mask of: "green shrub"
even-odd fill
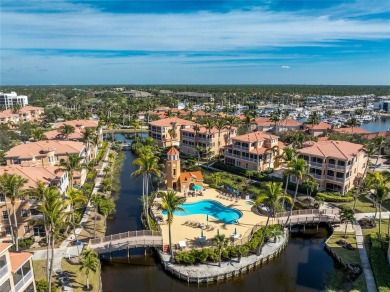
[[[47,292],[49,288],[49,284],[47,280],[43,279],[39,279],[41,280],[36,281],[36,287],[38,292]]]
[[[350,202],[354,200],[354,197],[352,196],[341,196],[341,194],[337,193],[324,192],[320,192],[316,194],[317,198],[322,198],[324,201],[329,202]]]
[[[385,243],[382,249],[382,244],[378,238],[376,234],[370,234],[370,243],[369,256],[374,276],[379,292],[390,292],[390,266],[388,265],[386,257],[388,244]]]

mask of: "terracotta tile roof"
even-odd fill
[[[2,243],[1,241],[0,246],[0,254],[1,254],[5,251],[9,249],[12,245],[12,243]]]
[[[251,150],[250,152],[249,150],[249,153],[256,154],[262,154],[268,150],[272,150],[270,148],[260,147],[261,148],[256,148]]]
[[[37,107],[28,105],[24,107],[19,110],[19,114],[20,113],[35,111],[42,111],[45,109],[41,107]]]
[[[3,118],[17,117],[18,119],[19,115],[16,113],[14,113],[10,110],[4,110],[6,111],[1,111],[0,113],[0,117]]]
[[[175,155],[179,154],[179,152],[175,147],[171,147],[169,151],[168,150],[167,155]]]
[[[231,138],[235,141],[251,142],[268,140],[271,139],[278,139],[279,137],[271,134],[260,131],[256,131],[258,132],[253,132],[251,133],[238,136]]]
[[[321,141],[325,141],[329,140],[329,137],[318,137],[318,139],[316,140]]]
[[[43,133],[47,139],[51,140],[58,139],[65,139],[65,137],[58,131],[60,130],[54,130],[50,131]],[[75,139],[79,140],[83,139],[84,135],[84,130],[80,128],[75,128],[75,131],[68,136],[68,139],[71,140]]]
[[[299,153],[304,154],[313,155],[323,157],[330,157],[342,159],[348,159],[353,157],[359,153],[363,149],[363,145],[342,141],[327,140],[325,141],[313,142],[312,146],[309,146],[305,148],[298,150]]]
[[[155,126],[159,126],[168,127],[172,125],[172,123],[176,123],[177,126],[184,125],[192,125],[196,123],[183,119],[182,119],[175,117],[170,117],[172,118],[167,118],[155,121],[149,122],[150,125]]]
[[[310,124],[306,124],[305,127],[309,129],[316,130],[324,130],[331,129],[332,127],[331,125],[324,122],[320,122],[319,124],[314,125],[314,126]]]
[[[356,127],[357,128],[353,128],[347,127],[349,128],[336,128],[332,129],[332,131],[340,133],[351,134],[365,134],[370,132],[362,128]]]
[[[92,128],[98,127],[98,122],[96,121],[88,120],[82,119],[84,120],[73,120],[56,123],[54,126],[55,129],[57,129],[64,125],[70,125],[76,128],[84,127],[85,128],[89,128],[94,127]]]
[[[215,127],[214,127],[211,129],[210,130],[206,129],[204,125],[198,125],[200,126],[200,130],[197,132],[200,134],[205,134],[212,133],[210,134],[217,133],[220,131]],[[194,131],[193,127],[191,127],[189,128],[183,129],[180,131],[184,132],[188,132],[195,133],[195,129]],[[222,130],[221,128],[221,133],[226,132],[230,131],[229,130],[228,128],[223,128]],[[232,129],[235,129],[237,127],[232,127]]]
[[[286,119],[285,119],[278,122],[278,124],[282,126],[293,127],[302,126],[302,123],[299,122],[293,119],[288,119],[290,118]]]
[[[196,179],[198,181],[204,181],[203,176],[201,171],[196,171],[192,172],[185,172],[180,174],[180,181],[185,181],[191,178],[192,177]]]
[[[255,118],[255,122],[257,125],[258,126],[273,126],[274,124],[275,123],[271,121],[267,118],[263,117],[257,117],[259,118]]]
[[[31,143],[21,144],[16,146],[12,148],[7,152],[6,152],[4,157],[7,158],[15,157],[19,157],[19,159],[30,159],[34,157],[38,157],[38,156],[42,157],[46,156],[44,151],[48,151],[52,149],[54,150],[56,154],[79,154],[85,147],[82,142],[68,141],[45,140],[47,141],[29,142]]]
[[[33,254],[28,252],[12,252],[8,255],[10,255],[11,267],[11,271],[14,273],[25,263],[33,256]]]
[[[384,132],[380,132],[370,133],[362,134],[364,137],[370,140],[371,140],[379,136],[382,136],[386,138],[390,136],[390,131],[386,131]]]
[[[211,114],[204,112],[206,111],[200,110],[197,111],[192,114],[195,116],[204,116],[209,115]]]
[[[58,167],[52,166],[47,166],[43,167],[43,166],[34,167],[30,166],[14,165],[7,166],[0,166],[0,175],[3,175],[4,173],[13,174],[17,174],[29,181],[24,185],[23,189],[29,189],[38,187],[36,182],[41,181],[47,185],[54,179],[62,177],[63,173],[57,171]]]

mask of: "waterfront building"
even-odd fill
[[[19,165],[32,167],[43,166],[59,166],[61,161],[67,161],[70,154],[75,154],[83,158],[79,164],[90,162],[89,157],[87,154],[86,146],[82,142],[46,140],[44,141],[32,142],[15,146],[5,153],[4,157],[8,166],[13,165]],[[73,184],[80,185],[84,184],[86,176],[86,169],[82,169],[81,171],[75,171],[73,175]]]
[[[255,118],[255,122],[257,126],[257,130],[267,132],[265,131],[270,131],[274,133],[277,133],[285,131],[294,131],[301,130],[303,126],[302,123],[299,122],[293,119],[284,119],[277,122],[274,122],[267,118],[261,117],[257,118]]]
[[[331,125],[324,122],[320,122],[319,124],[313,124],[315,125],[310,124],[306,124],[304,127],[304,128],[310,135],[315,136],[320,136],[325,135],[328,131],[332,129],[332,127]]]
[[[223,147],[231,143],[231,139],[237,135],[237,127],[224,128],[219,131],[217,128],[207,129],[203,125],[199,125],[199,131],[195,131],[193,126],[191,127],[181,129],[180,151],[185,154],[193,156],[198,156],[196,145],[203,149],[203,154],[207,153],[211,157],[215,156],[219,154]]]
[[[17,95],[17,93],[16,92],[6,93],[0,92],[0,106],[2,106],[6,109],[8,109],[16,105],[20,105],[22,107],[28,105],[28,97],[24,95]]]
[[[17,124],[27,122],[31,123],[40,122],[42,116],[45,110],[41,107],[30,106],[26,106],[22,108],[21,108],[16,112],[10,109],[5,110],[0,112],[0,123],[3,124],[10,123]]]
[[[36,288],[34,278],[34,272],[33,268],[32,259],[33,254],[28,252],[9,252],[12,245],[11,243],[0,243],[0,291],[16,291],[33,292],[37,291]]]
[[[160,147],[179,146],[181,139],[181,129],[189,128],[196,123],[186,120],[175,117],[168,118],[149,122],[149,137],[153,138],[157,143],[158,146]]]
[[[342,141],[327,140],[325,141],[313,142],[311,141],[305,144],[303,148],[298,150],[300,157],[304,159],[308,164],[309,168],[309,174],[313,176],[319,185],[319,188],[325,190],[330,191],[339,192],[343,195],[355,186],[359,179],[363,177],[368,159],[367,155],[363,148],[363,145]],[[294,178],[292,180],[294,183]]]
[[[237,136],[232,138],[232,145],[225,146],[225,164],[232,165],[245,169],[257,171],[262,171],[268,169],[277,167],[279,162],[274,159],[278,156],[284,146],[283,142],[279,142],[279,137],[265,132],[251,132],[253,133]]]
[[[58,171],[58,167],[52,166],[43,166],[32,167],[19,165],[1,166],[0,169],[0,175],[7,173],[11,175],[18,175],[27,180],[27,183],[23,186],[23,191],[32,190],[36,188],[39,181],[45,184],[45,186],[55,186],[63,195],[67,191],[69,184],[68,172],[64,171]],[[37,201],[34,195],[26,194],[15,200],[15,207],[18,225],[18,236],[21,238],[27,238],[33,236],[41,236],[44,229],[44,227],[40,224],[36,222],[44,217],[37,210]],[[9,225],[9,217],[13,223],[13,207],[11,207],[11,202],[9,198],[5,199],[4,195],[0,195],[0,227],[1,238],[11,239],[11,229]]]
[[[180,160],[179,155],[179,151],[175,147],[171,147],[171,149],[167,152],[166,169],[166,185],[168,190],[175,190],[179,191],[185,195],[187,192],[191,190],[193,186],[197,185],[203,187],[203,182],[204,180],[201,171],[187,172],[181,172]]]
[[[355,128],[348,127],[344,127],[346,128],[333,128],[332,131],[337,133],[348,134],[356,134],[360,135],[364,134],[368,134],[370,133],[369,131],[359,127],[353,127]]]

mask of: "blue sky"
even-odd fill
[[[250,0],[183,1],[145,0],[86,1],[64,0],[0,0],[0,85],[91,84],[347,84],[390,85],[390,2],[386,0]]]

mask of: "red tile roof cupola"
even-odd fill
[[[169,151],[167,153],[167,159],[170,160],[179,160],[179,154],[180,154],[178,150],[174,147],[171,147]]]

